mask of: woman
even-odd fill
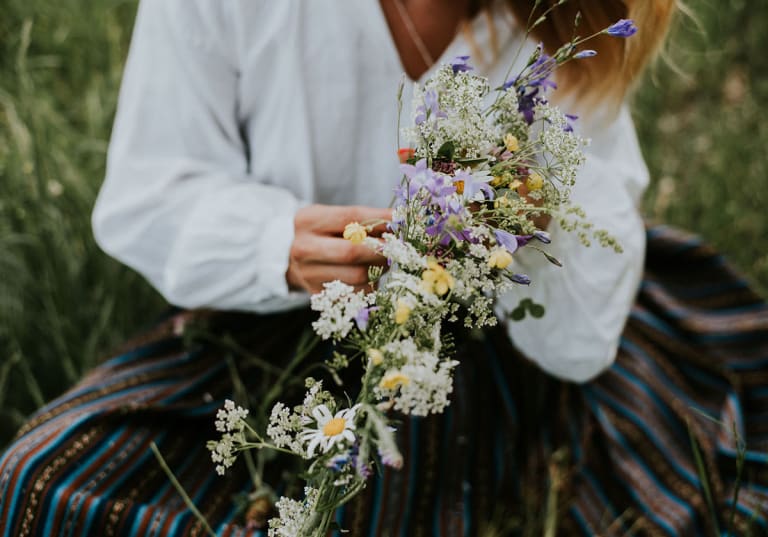
[[[532,1],[501,3],[371,0],[262,3],[170,0],[141,3],[109,156],[108,175],[94,213],[94,232],[103,249],[144,274],[175,306],[249,313],[185,312],[170,317],[33,417],[0,462],[0,535],[199,535],[203,531],[148,449],[155,442],[178,479],[219,535],[258,534],[269,506],[246,495],[254,488],[242,466],[223,479],[215,476],[204,443],[214,436],[212,415],[223,399],[246,391],[256,406],[274,378],[267,365],[284,366],[308,324],[307,295],[332,278],[363,286],[368,265],[382,263],[376,255],[339,238],[348,221],[388,217],[386,206],[397,178],[395,96],[401,71],[417,81],[442,61],[469,51],[480,71],[500,82],[522,43]],[[641,288],[646,235],[636,207],[648,179],[626,107],[615,106],[662,40],[674,2],[626,2],[603,0],[583,4],[582,34],[624,17],[634,17],[642,31],[633,41],[598,40],[599,62],[578,64],[562,74],[563,99],[579,109],[583,131],[594,140],[574,197],[595,223],[616,233],[626,253],[580,247],[554,224],[550,230],[566,266],[558,272],[522,255],[518,259],[542,281],[529,295],[549,308],[544,319],[511,323],[476,340],[457,334],[460,365],[452,407],[441,417],[403,422],[400,432],[406,466],[374,477],[362,495],[338,513],[339,523],[354,535],[509,534],[547,499],[547,523],[556,518],[562,534],[628,534],[704,535],[729,527],[731,511],[737,531],[766,532],[768,447],[765,358],[768,309],[712,253],[697,243],[665,231],[651,231]],[[578,3],[557,8],[534,34],[551,49],[570,37]],[[266,461],[263,478],[279,493],[287,486],[281,460]],[[736,476],[739,439],[747,441],[743,472]],[[500,313],[521,298],[501,297]],[[459,38],[455,32],[464,20],[473,20]],[[246,385],[233,387],[232,369]],[[724,420],[726,428],[701,415]]]

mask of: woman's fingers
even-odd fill
[[[332,235],[340,235],[348,223],[355,222],[366,224],[384,220],[390,221],[392,213],[391,209],[386,209],[358,206],[342,206],[310,205],[299,210],[296,215],[295,225],[297,229],[313,230],[320,233]]]
[[[358,289],[365,288],[370,291],[367,266],[346,266],[319,264],[310,264],[302,267],[302,276],[312,292],[316,292],[322,290],[323,284],[335,280],[339,280]]]
[[[312,293],[321,291],[324,283],[338,279],[353,286],[358,290],[371,290],[367,276],[368,266],[383,266],[387,260],[368,247],[361,244],[353,244],[341,237],[345,227],[352,222],[376,225],[369,235],[377,237],[386,229],[384,223],[378,223],[391,220],[391,210],[356,206],[349,207],[337,206],[309,205],[297,211],[294,222],[295,231],[286,278],[291,287],[304,289]]]
[[[303,264],[354,265],[383,265],[386,259],[365,245],[354,245],[350,241],[340,238],[306,233],[295,236],[291,249],[291,260]]]

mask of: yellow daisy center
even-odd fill
[[[346,424],[346,420],[343,418],[333,418],[326,423],[322,431],[325,436],[330,437],[335,436],[341,434],[345,430]]]

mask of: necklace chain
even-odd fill
[[[393,0],[405,27],[423,60],[428,70],[435,62],[433,58],[420,35],[419,34],[406,8],[403,4],[401,0]]]

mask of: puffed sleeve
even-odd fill
[[[517,289],[499,300],[500,309],[507,312],[516,306],[521,298],[529,297],[547,308],[544,317],[536,320],[528,316],[521,322],[508,321],[507,327],[512,340],[521,351],[546,371],[560,378],[578,382],[590,380],[612,364],[617,352],[620,336],[636,295],[642,273],[645,249],[645,230],[638,208],[641,195],[648,182],[648,172],[642,157],[628,110],[624,106],[615,121],[606,126],[598,126],[592,133],[592,142],[587,151],[587,159],[572,193],[573,202],[582,207],[596,227],[605,229],[618,239],[624,251],[619,254],[594,242],[590,247],[584,247],[574,233],[566,233],[553,221],[550,227],[553,242],[546,249],[562,261],[562,269],[552,265],[537,252],[523,247],[516,255],[517,271],[530,273],[533,281],[530,287]]]
[[[290,245],[293,239],[293,219],[300,202],[288,190],[269,185],[250,174],[237,113],[238,101],[238,60],[223,6],[230,3],[169,0],[143,0],[140,5],[119,99],[118,110],[108,154],[107,173],[91,219],[96,239],[103,250],[141,273],[172,303],[184,307],[207,307],[242,310],[279,309],[294,302],[285,280]]]

